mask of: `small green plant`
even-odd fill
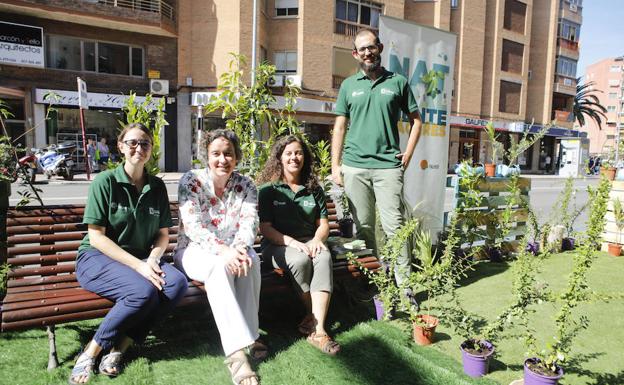
[[[576,197],[577,191],[574,187],[574,177],[568,177],[565,182],[563,190],[560,193],[556,201],[559,202],[549,221],[551,227],[558,224],[563,225],[565,229],[567,237],[572,237],[574,233],[574,224],[576,220],[586,208],[589,201],[577,207]]]
[[[552,126],[552,124],[548,124],[543,126],[538,132],[531,134],[527,131],[524,132],[520,141],[518,142],[513,142],[507,152],[507,159],[509,165],[514,165],[520,155],[533,146],[537,142],[543,138]],[[533,123],[532,121],[531,125],[532,127]]]
[[[144,102],[140,103],[136,102],[136,93],[131,92],[123,108],[126,118],[126,122],[119,122],[122,127],[127,124],[136,123],[140,123],[149,128],[152,134],[152,149],[150,159],[145,166],[147,170],[151,175],[155,175],[161,171],[158,165],[161,154],[161,142],[160,140],[163,128],[168,124],[165,118],[165,98],[160,98],[157,103],[155,108],[152,107],[153,102],[153,98],[151,94],[146,95]],[[109,168],[114,168],[116,164],[108,164]]]
[[[316,163],[316,174],[319,178],[319,182],[326,194],[330,191],[331,187],[331,183],[328,179],[328,177],[331,173],[331,161],[330,144],[324,140],[319,140],[314,147],[314,150],[317,162]]]
[[[10,272],[11,268],[10,264],[6,263],[4,263],[0,265],[0,298],[4,297],[6,293],[8,274]]]
[[[553,297],[561,305],[554,320],[555,326],[555,334],[552,341],[546,343],[544,349],[539,349],[534,334],[528,327],[525,339],[529,356],[538,358],[537,367],[553,375],[557,373],[558,369],[566,359],[573,345],[574,338],[578,335],[580,331],[587,328],[590,320],[582,314],[574,313],[574,309],[581,303],[593,298],[594,294],[590,289],[587,277],[588,272],[595,260],[605,222],[605,217],[611,184],[606,178],[602,177],[597,188],[588,187],[589,196],[588,200],[591,204],[585,233],[575,254],[572,273],[568,276],[567,284],[563,291]]]
[[[488,122],[485,127],[485,131],[487,135],[491,150],[491,158],[490,156],[491,163],[495,164],[498,163],[498,154],[504,152],[504,144],[498,141],[498,135],[496,131],[492,122]]]

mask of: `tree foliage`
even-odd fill
[[[580,126],[585,126],[587,118],[594,121],[600,129],[602,124],[602,120],[606,118],[607,109],[601,104],[596,93],[601,91],[592,89],[596,83],[592,81],[584,83],[581,83],[581,78],[577,78],[576,93],[574,97],[572,114]]]

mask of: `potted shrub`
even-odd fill
[[[490,162],[484,164],[486,176],[490,177],[494,177],[496,174],[496,165],[498,161],[498,154],[504,151],[504,144],[498,141],[498,136],[492,122],[488,122],[485,127],[485,131],[487,135],[491,150],[490,158]]]
[[[624,209],[621,202],[618,198],[612,199],[614,220],[618,230],[617,239],[617,243],[608,242],[608,251],[610,255],[615,256],[620,256],[622,250],[621,237],[621,233],[624,228]]]
[[[617,170],[615,166],[614,159],[613,161],[611,154],[606,157],[601,161],[600,168],[600,175],[604,175],[609,181],[613,181],[615,178]]]
[[[342,237],[351,238],[353,237],[353,226],[354,222],[351,216],[348,200],[346,194],[343,189],[341,193],[339,198],[341,211],[341,218],[337,221],[339,228]]]

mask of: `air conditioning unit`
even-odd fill
[[[577,6],[576,4],[572,4],[571,2],[570,6],[570,10],[574,12],[577,12]]]
[[[285,77],[285,82],[286,84],[290,83],[293,86],[301,87],[302,83],[302,79],[301,76],[297,75],[288,75],[286,76]]]
[[[149,84],[150,92],[151,94],[158,95],[168,95],[169,91],[169,82],[168,80],[158,79],[151,79]]]
[[[278,75],[273,75],[273,76],[269,78],[267,82],[268,86],[273,87],[283,87],[284,85],[284,76]]]

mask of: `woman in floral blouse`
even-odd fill
[[[232,131],[219,129],[209,133],[208,141],[208,168],[192,170],[186,173],[179,181],[180,229],[174,263],[190,278],[204,283],[211,309],[219,331],[229,370],[235,384],[254,385],[259,383],[257,375],[251,368],[244,348],[252,346],[259,336],[258,313],[260,286],[260,262],[253,249],[258,223],[256,187],[251,180],[235,171],[235,167],[241,156],[238,138]]]

